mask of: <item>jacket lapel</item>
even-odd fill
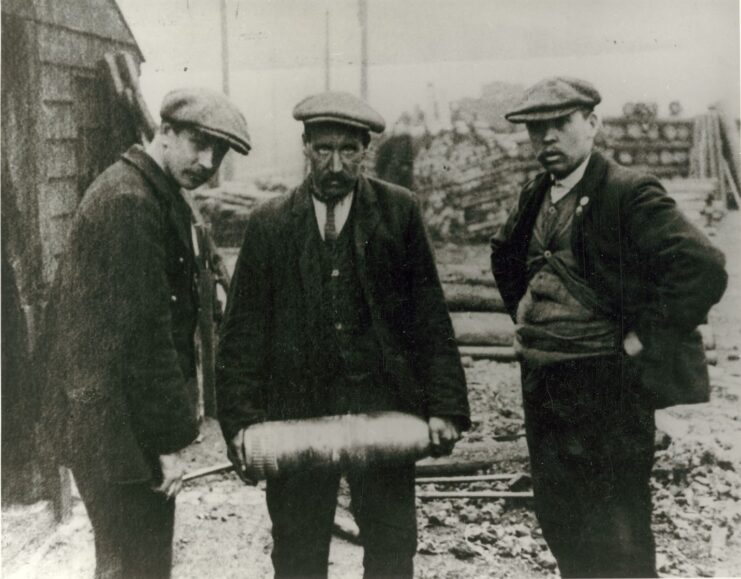
[[[601,184],[604,180],[607,169],[607,163],[599,152],[593,151],[583,177],[574,188],[573,192],[576,196],[576,206],[572,228],[572,249],[578,261],[582,259],[584,247],[584,225],[585,219],[591,212],[595,202],[599,202],[598,197]]]
[[[370,289],[369,284],[372,278],[368,273],[367,252],[370,242],[377,228],[381,218],[375,191],[366,177],[361,175],[358,181],[354,203],[356,203],[353,219],[353,235],[357,274],[368,304],[372,306],[372,297],[373,293]]]
[[[184,199],[178,199],[170,204],[168,218],[173,225],[179,239],[187,248],[191,248],[193,243],[192,238],[191,226],[192,220],[192,215],[190,207]]]
[[[513,229],[510,239],[514,240],[518,240],[521,246],[528,247],[537,215],[546,195],[550,188],[550,177],[548,173],[542,173],[537,176],[533,185],[532,193],[526,200],[520,212],[520,215]]]
[[[577,211],[575,216],[578,221],[582,220],[584,216],[591,208],[594,195],[598,193],[598,188],[603,179],[607,167],[606,163],[600,153],[594,151],[591,156],[583,177],[575,186],[574,191],[577,197]]]
[[[293,242],[298,261],[300,276],[307,308],[307,312],[318,312],[321,304],[321,261],[315,237],[318,237],[318,228],[311,198],[309,178],[307,178],[295,192],[292,207],[293,233],[294,237]]]

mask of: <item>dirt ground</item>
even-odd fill
[[[713,395],[710,404],[676,407],[656,414],[660,431],[654,476],[654,528],[657,542],[659,571],[662,576],[741,576],[741,363],[738,356],[741,340],[741,213],[729,213],[713,237],[716,243],[727,252],[731,284],[722,302],[713,310],[710,321],[717,341],[717,364],[711,368]],[[428,579],[499,577],[546,577],[556,575],[555,561],[549,553],[527,501],[479,500],[421,502],[418,498],[419,549],[416,561],[416,577]],[[246,487],[230,473],[208,476],[189,483],[178,498],[173,576],[177,579],[204,578],[259,578],[272,576],[270,561],[270,527],[262,487]],[[487,444],[500,458],[491,472],[512,473],[528,471],[526,451],[521,438],[499,442],[493,437],[518,434],[522,428],[517,365],[465,360],[472,407],[478,423],[455,452]],[[77,500],[73,516],[42,547],[11,566],[3,565],[4,577],[61,578],[92,577],[94,565],[92,533],[82,504]],[[202,439],[187,451],[192,470],[224,461],[224,445],[215,422],[204,422]],[[362,548],[336,537],[331,548],[330,577],[337,579],[362,577]],[[488,272],[486,248],[439,248],[438,255],[442,262],[473,264],[483,272]],[[470,490],[500,489],[493,483],[471,483]]]

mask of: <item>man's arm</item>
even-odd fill
[[[112,332],[108,334],[116,340],[123,340],[127,357],[124,361],[123,374],[129,377],[124,386],[127,405],[137,440],[149,452],[156,455],[167,455],[177,452],[192,442],[198,434],[197,421],[174,343],[170,287],[166,272],[166,259],[159,216],[161,209],[154,201],[132,195],[113,197],[103,208],[103,217],[95,227],[94,234],[101,237],[89,240],[92,254],[97,251],[91,246],[99,242],[107,251],[97,254],[105,261],[95,264],[97,275],[104,276],[109,298],[106,304],[90,304],[107,309],[108,314],[99,318],[112,320]],[[105,344],[98,343],[95,347],[106,348]]]
[[[515,269],[510,267],[509,260],[503,252],[507,251],[506,248],[518,219],[520,211],[518,203],[510,211],[506,221],[490,239],[490,262],[492,273],[504,302],[505,307],[512,320],[515,321],[518,304],[515,296],[511,295],[507,288],[513,285],[512,275],[515,273]]]
[[[271,282],[266,244],[257,218],[254,214],[248,221],[243,242],[232,279],[226,308],[220,331],[219,348],[216,365],[216,389],[218,416],[225,439],[230,445],[242,429],[264,419],[264,401],[263,397],[268,359],[268,323],[271,307]]]
[[[413,345],[418,379],[426,390],[431,432],[431,442],[442,441],[436,446],[452,446],[459,436],[459,431],[470,428],[470,414],[465,377],[451,321],[430,244],[427,237],[418,205],[415,203],[412,208],[407,230],[406,244],[408,248],[411,279],[411,296],[410,305],[413,309],[413,335],[410,341]],[[445,453],[445,448],[440,448],[440,453]]]
[[[108,327],[93,338],[104,358],[107,347],[118,352],[111,358],[123,363],[119,370],[123,378],[123,395],[136,440],[148,454],[158,455],[162,479],[157,490],[172,499],[180,490],[185,466],[178,452],[194,440],[198,433],[195,411],[179,362],[173,338],[173,321],[171,315],[171,289],[166,273],[166,259],[160,222],[161,207],[151,200],[135,195],[112,195],[98,206],[98,210],[87,222],[83,263],[86,274],[98,278],[90,280],[91,286],[106,293],[106,300],[91,299],[89,316]]]
[[[645,177],[632,194],[623,198],[620,213],[622,221],[622,230],[631,252],[636,252],[641,262],[650,265],[651,281],[656,290],[656,299],[651,303],[644,305],[639,313],[637,328],[632,328],[640,341],[644,341],[641,334],[655,328],[673,329],[682,332],[689,332],[704,321],[710,308],[720,300],[727,283],[724,256],[702,233],[685,218],[672,198],[668,197],[657,180]]]

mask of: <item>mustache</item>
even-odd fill
[[[546,149],[548,150],[541,151],[537,156],[538,161],[543,162],[544,162],[546,157],[553,155],[556,155],[563,156],[563,154],[560,150],[554,149]]]
[[[320,183],[322,185],[328,185],[332,184],[343,185],[350,185],[354,183],[355,179],[348,176],[349,175],[339,175],[326,175],[321,178]]]
[[[195,180],[207,181],[213,175],[213,171],[205,170],[201,171],[197,170],[187,170],[184,171],[187,176]]]

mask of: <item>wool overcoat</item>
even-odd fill
[[[227,440],[240,429],[263,419],[273,420],[305,417],[312,389],[319,388],[312,361],[323,354],[317,344],[315,317],[321,312],[321,257],[309,241],[316,233],[317,226],[308,179],[292,193],[260,206],[250,217],[232,283],[221,334],[217,368],[218,415]],[[465,428],[470,422],[465,378],[448,310],[417,203],[409,190],[385,182],[360,176],[353,201],[352,238],[355,267],[364,298],[371,312],[371,328],[379,346],[383,378],[395,394],[397,409],[427,417],[432,415],[458,417]]]
[[[60,262],[47,308],[40,352],[44,389],[41,426],[64,464],[93,472],[112,482],[147,481],[159,475],[157,457],[180,450],[195,439],[197,431],[194,335],[197,319],[196,268],[190,229],[191,213],[177,186],[142,148],[135,145],[90,185],[78,209],[65,253]]]

